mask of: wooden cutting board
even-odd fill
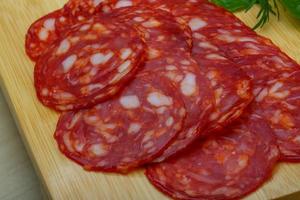
[[[25,144],[35,165],[37,171],[50,197],[54,199],[84,199],[125,200],[129,199],[140,200],[149,200],[166,199],[168,198],[156,190],[150,184],[145,177],[142,170],[138,171],[126,176],[114,174],[94,173],[90,173],[83,170],[78,166],[61,155],[53,138],[53,134],[58,117],[56,113],[42,106],[38,101],[35,95],[33,84],[33,63],[26,57],[24,49],[24,37],[27,29],[31,23],[39,17],[49,12],[62,6],[64,2],[63,0],[0,0],[0,74],[1,86],[6,95],[7,100],[10,104],[10,108],[14,116]],[[279,197],[299,191],[300,191],[300,164],[281,164],[275,169],[273,178],[255,193],[251,194],[247,199],[269,199]],[[272,22],[258,32],[270,38],[293,58],[300,62],[300,22],[285,16],[282,11],[280,22],[277,22],[273,17]],[[246,15],[242,13],[237,15],[249,25],[253,25],[255,21],[255,12],[256,8]]]

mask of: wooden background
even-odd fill
[[[84,199],[125,200],[129,199],[140,200],[166,199],[168,198],[156,190],[146,179],[141,170],[126,176],[114,174],[92,173],[86,172],[60,154],[53,138],[53,134],[58,117],[56,113],[44,107],[40,104],[35,96],[33,84],[33,63],[26,57],[24,49],[24,37],[27,29],[31,23],[39,17],[49,12],[62,6],[64,2],[63,0],[0,0],[0,85],[4,91],[24,142],[42,182],[48,193],[49,197],[56,199]],[[256,192],[247,197],[247,199],[269,199],[279,197],[299,191],[300,191],[300,164],[280,164],[275,170],[273,178]],[[272,22],[258,32],[270,38],[293,58],[300,62],[300,22],[286,16],[282,10],[281,18],[279,22],[272,18]],[[238,16],[249,25],[255,24],[255,14],[257,8],[246,14],[240,12]]]

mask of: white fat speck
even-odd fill
[[[39,34],[39,39],[43,41],[47,40],[49,33],[47,29],[45,28],[41,28],[41,31],[40,29],[38,36]]]
[[[224,91],[223,88],[217,88],[215,91],[215,97],[217,106],[219,103],[220,103],[222,95]]]
[[[226,196],[230,197],[228,196],[233,196],[240,193],[241,191],[239,189],[235,188],[227,187],[226,186],[218,188],[210,193],[210,195],[222,195]]]
[[[89,74],[90,76],[94,76],[98,73],[98,69],[95,67],[94,67],[90,70]]]
[[[57,99],[72,100],[75,98],[74,95],[73,95],[70,93],[62,91],[58,91],[55,93],[53,93],[53,98]]]
[[[150,141],[152,139],[151,134],[146,134],[150,132],[150,131],[146,133],[145,134],[145,135],[142,141],[142,143],[146,143]]]
[[[165,123],[167,127],[168,125],[168,127],[172,126],[174,122],[174,118],[173,117],[169,117]]]
[[[260,102],[264,100],[264,99],[268,94],[268,89],[266,88],[264,88],[257,96],[255,99],[257,102]]]
[[[199,47],[207,49],[211,49],[216,51],[219,49],[217,47],[208,42],[199,42],[198,45]]]
[[[167,65],[166,68],[169,72],[170,71],[177,70],[176,66],[172,65]]]
[[[67,128],[70,129],[74,128],[74,127],[81,118],[82,114],[81,116],[80,112],[76,114],[75,114],[72,119]]]
[[[193,38],[198,39],[205,39],[205,36],[197,32],[196,32],[194,33],[193,34]]]
[[[157,37],[157,41],[164,41],[165,40],[165,36],[163,35],[161,35]]]
[[[278,124],[280,122],[281,116],[281,110],[276,110],[271,118],[271,120],[274,124]]]
[[[156,49],[150,48],[148,50],[148,59],[151,59],[149,60],[157,58],[160,56],[160,51]]]
[[[61,54],[66,53],[69,49],[71,45],[70,46],[70,42],[66,39],[62,40],[64,41],[61,41],[59,46],[56,52],[56,54],[60,55]]]
[[[138,123],[132,123],[129,125],[128,132],[130,134],[135,134],[139,132],[141,128],[141,125]]]
[[[278,156],[280,153],[277,147],[276,146],[272,146],[270,151],[268,155],[268,160],[270,160],[276,157],[278,157]],[[299,143],[300,145],[300,140]]]
[[[43,88],[42,91],[42,96],[48,96],[49,94],[49,90],[47,88]]]
[[[272,56],[271,59],[273,61],[280,66],[286,66],[286,65],[280,57],[276,56]]]
[[[238,165],[242,168],[246,167],[248,162],[249,158],[248,156],[240,156],[238,160]]]
[[[193,74],[192,73],[188,73],[181,82],[181,92],[186,96],[190,96],[194,94],[196,90],[196,76]]]
[[[78,36],[74,37],[71,37],[70,40],[72,43],[77,43],[80,39],[80,37],[76,37]]]
[[[147,98],[147,101],[151,104],[157,107],[164,106],[169,106],[173,104],[173,99],[170,97],[164,95],[164,94],[157,92],[153,92],[149,94]]]
[[[91,152],[95,154],[97,156],[103,156],[107,154],[107,150],[105,150],[101,144],[94,144],[89,148]]]
[[[44,27],[48,30],[54,31],[55,29],[55,19],[53,18],[51,18],[44,21]]]
[[[215,60],[213,59],[220,60],[226,60],[226,58],[217,54],[209,54],[205,57],[208,59]]]
[[[196,31],[206,26],[207,24],[208,23],[199,18],[194,18],[189,21],[189,25],[192,31]]]
[[[180,108],[179,113],[180,116],[184,116],[186,113],[186,112],[185,108]]]
[[[244,46],[249,49],[255,50],[259,52],[261,49],[257,47],[257,46],[252,43],[246,43]]]
[[[61,22],[65,22],[66,20],[66,18],[64,17],[60,17],[59,20]]]
[[[213,112],[215,113],[210,114],[209,119],[210,121],[214,121],[215,120],[219,117],[219,113],[217,112]]]
[[[74,54],[70,56],[65,59],[62,63],[64,73],[67,73],[73,66],[77,59],[77,55]]]
[[[122,64],[118,67],[118,72],[121,73],[122,73],[128,69],[131,64],[131,62],[132,61],[128,60]]]
[[[290,92],[286,90],[287,91],[278,92],[270,94],[270,96],[274,97],[278,99],[283,99],[287,97],[288,95],[289,97]]]
[[[299,135],[293,138],[293,142],[300,144],[300,136]]]
[[[129,0],[119,0],[115,6],[115,8],[119,8],[132,6],[133,5],[131,1]]]
[[[219,35],[216,37],[220,40],[231,43],[232,42],[236,41],[238,39],[235,37],[230,35],[224,34],[220,35]]]
[[[283,83],[281,82],[277,82],[270,88],[269,92],[269,95],[276,98],[283,98],[287,97],[290,93],[291,92],[287,91],[278,92],[279,89],[283,87]]]
[[[147,21],[142,23],[142,27],[143,26],[147,28],[154,28],[159,26],[162,24],[160,22],[154,19],[150,19]]]
[[[90,29],[91,27],[91,25],[90,24],[87,24],[83,25],[80,29],[80,31],[86,31]]]
[[[162,114],[168,109],[165,107],[160,107],[156,110],[158,114]]]
[[[93,6],[96,7],[101,3],[105,1],[103,0],[93,0]]]
[[[99,90],[104,88],[104,85],[103,85],[99,83],[97,84],[91,84],[87,86],[87,89],[91,92],[94,90],[99,89]]]
[[[78,16],[77,19],[80,21],[82,21],[86,18],[82,16]]]
[[[100,23],[97,23],[93,25],[93,29],[99,31],[99,32],[103,32],[107,30],[105,26],[104,25]]]
[[[114,129],[118,126],[116,124],[110,123],[109,124],[105,124],[104,127],[107,129]]]
[[[146,149],[149,149],[154,146],[154,145],[153,141],[150,141],[148,142],[142,146]]]
[[[120,102],[123,107],[127,109],[135,109],[139,107],[140,107],[140,103],[139,98],[135,95],[132,95],[128,96],[123,96],[120,98]]]
[[[85,144],[80,143],[76,143],[74,146],[76,151],[78,152],[82,152],[84,148]]]
[[[67,133],[63,135],[64,146],[65,145],[67,147],[68,151],[73,152],[74,150],[72,146],[71,140],[70,139],[70,135],[69,134],[71,133]]]
[[[104,64],[113,57],[114,53],[112,52],[110,52],[106,54],[99,53],[93,54],[90,58],[90,62],[94,65]]]
[[[207,73],[207,77],[209,80],[213,80],[216,76],[216,72],[214,71],[210,71]]]
[[[252,42],[256,43],[258,41],[254,39],[249,37],[241,37],[237,39],[239,40],[237,41],[242,42]]]
[[[132,49],[130,48],[127,48],[123,49],[119,52],[121,52],[121,57],[120,55],[121,59],[126,60],[132,53]]]
[[[137,22],[141,22],[145,20],[144,18],[140,17],[134,17],[133,20]]]
[[[182,60],[180,63],[183,65],[190,65],[192,63],[190,61],[186,60]]]

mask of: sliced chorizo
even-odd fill
[[[178,199],[190,200],[199,199],[211,199],[215,200],[238,199],[255,190],[265,182],[269,178],[276,163],[279,157],[279,152],[273,135],[272,130],[264,120],[255,114],[251,114],[240,119],[237,123],[225,129],[220,136],[211,137],[206,140],[200,140],[180,155],[175,158],[147,167],[146,175],[152,184],[161,191],[173,198]]]
[[[61,115],[55,134],[56,139],[61,152],[74,161],[80,164],[87,170],[117,172],[124,173],[154,159],[157,155],[161,154],[164,149],[174,138],[180,130],[185,116],[185,108],[180,96],[176,90],[170,82],[159,76],[152,74],[144,73],[138,75],[135,80],[128,85],[119,95],[90,109],[73,112],[68,112]]]
[[[142,66],[145,56],[144,52],[145,46],[140,34],[136,29],[125,24],[115,23],[103,18],[95,18],[83,23],[78,24],[68,32],[58,41],[49,48],[48,50],[38,61],[35,68],[35,85],[37,92],[39,98],[43,104],[59,111],[65,111],[83,108],[94,105],[114,95],[123,87],[125,83],[131,79],[138,69]]]

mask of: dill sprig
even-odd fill
[[[277,0],[210,0],[213,2],[220,6],[221,6],[232,12],[234,12],[240,10],[245,10],[246,12],[250,10],[257,3],[260,7],[260,9],[256,17],[258,21],[254,27],[252,28],[255,29],[260,28],[264,26],[269,20],[271,14],[277,16],[279,19],[279,10],[277,2]]]

